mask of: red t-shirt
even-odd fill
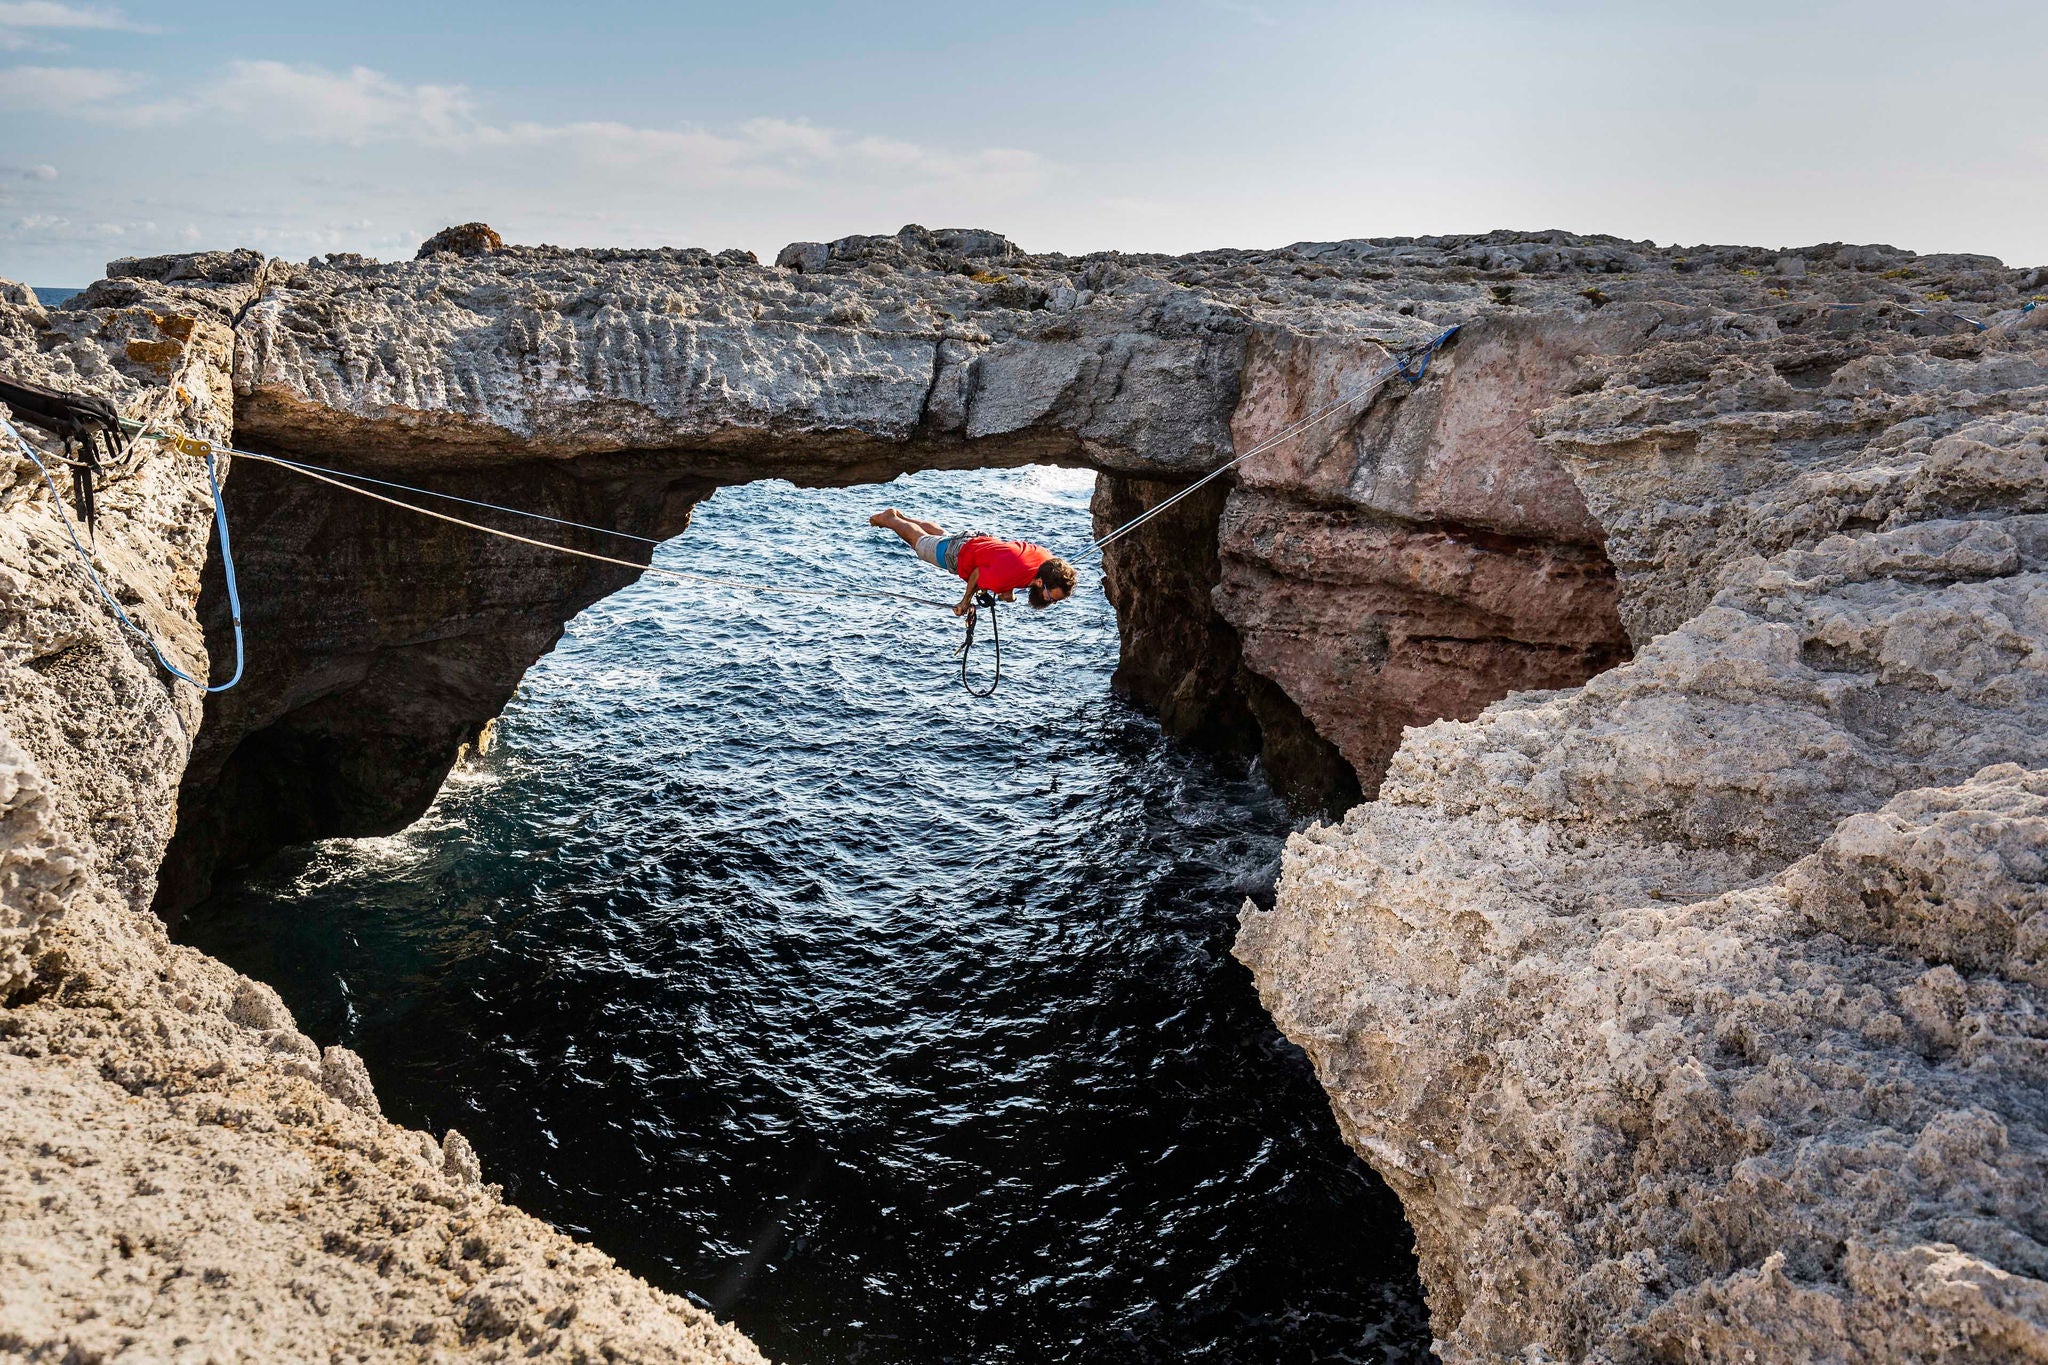
[[[957,558],[957,574],[965,580],[978,569],[980,573],[979,588],[993,592],[1003,592],[1024,588],[1033,582],[1040,566],[1053,556],[1049,550],[1021,541],[1001,541],[987,536],[967,539],[959,548]]]

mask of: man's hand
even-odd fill
[[[966,587],[960,600],[952,609],[954,616],[971,616],[973,608],[973,600],[978,588],[979,578],[979,568],[973,570],[966,582]]]

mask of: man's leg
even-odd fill
[[[870,525],[896,532],[914,551],[921,535],[944,536],[944,530],[938,524],[906,517],[895,508],[889,508],[870,517]]]

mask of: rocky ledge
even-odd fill
[[[667,537],[720,485],[763,477],[850,484],[915,469],[1054,461],[1096,468],[1099,531],[1306,418],[1323,418],[1111,548],[1101,578],[1121,617],[1121,687],[1190,739],[1257,757],[1307,804],[1369,803],[1293,842],[1276,910],[1247,915],[1240,948],[1277,1020],[1315,1059],[1345,1134],[1407,1204],[1445,1359],[2005,1358],[2043,1351],[2041,1185],[2043,553],[2044,274],[1875,247],[1673,249],[1563,232],[1359,241],[1181,257],[1027,255],[992,232],[922,230],[793,246],[771,267],[740,253],[522,249],[477,225],[438,236],[415,262],[272,262],[243,251],[130,262],[54,313],[11,285],[0,305],[0,367],[261,450]],[[0,1342],[35,1358],[364,1355],[751,1360],[745,1341],[497,1200],[458,1134],[435,1141],[385,1122],[357,1059],[303,1038],[269,990],[167,940],[162,924],[227,868],[291,841],[402,828],[574,612],[637,574],[480,538],[244,461],[226,479],[251,628],[243,685],[201,701],[115,626],[75,561],[34,467],[9,450],[0,503],[0,650],[0,1064],[8,1073]],[[97,557],[116,595],[174,656],[224,672],[231,641],[200,466],[150,443],[108,480]],[[1429,363],[1351,403],[1397,354],[1458,327]]]
[[[123,633],[78,564],[54,503],[33,465],[8,442],[0,458],[0,1096],[0,1359],[44,1362],[509,1359],[760,1362],[750,1343],[690,1304],[617,1269],[603,1254],[504,1204],[459,1132],[434,1137],[384,1120],[363,1062],[342,1047],[321,1048],[297,1030],[274,990],[170,939],[149,908],[202,706],[195,689],[167,678],[139,642]],[[113,400],[126,412],[219,440],[230,434],[233,324],[252,289],[192,280],[102,283],[88,307],[46,314],[21,287],[0,283],[0,373]],[[206,671],[198,608],[211,507],[202,463],[149,442],[105,482],[95,549],[101,570],[130,615],[188,670]]]
[[[1605,532],[1635,657],[1575,689],[1510,696],[1474,720],[1409,730],[1373,803],[1291,841],[1276,909],[1245,912],[1238,948],[1278,1021],[1313,1057],[1347,1137],[1398,1190],[1414,1224],[1443,1360],[2037,1360],[2048,1358],[2048,549],[2048,309],[2003,312],[1942,338],[1863,335],[1847,314],[1801,337],[1772,322],[1669,309],[1624,354],[1583,356],[1563,397],[1535,414],[1531,437],[1567,471]]]

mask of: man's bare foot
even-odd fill
[[[890,507],[871,516],[869,520],[869,525],[877,527],[887,527],[892,520],[901,520],[901,515],[896,508]]]

